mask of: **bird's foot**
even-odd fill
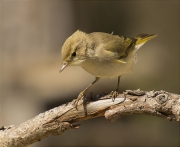
[[[116,89],[114,92],[113,90],[110,94],[110,98],[111,96],[113,103],[116,97],[117,99],[117,97],[119,94],[119,93]],[[126,93],[123,92],[124,98],[124,102],[126,99]]]
[[[78,102],[82,99],[83,102],[82,103],[84,104],[91,100],[92,98],[92,92],[91,92],[86,95],[83,94],[86,92],[82,92],[78,95],[77,100],[76,98],[73,104],[76,108],[77,109]]]
[[[77,100],[76,98],[73,104],[77,110],[77,106],[79,101],[80,100],[84,98],[84,91],[83,91],[78,95]]]
[[[114,92],[113,90],[110,94],[110,98],[111,96],[113,103],[115,99],[119,94],[119,93],[116,89]]]

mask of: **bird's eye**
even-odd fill
[[[76,52],[73,52],[72,55],[74,58],[76,56]]]

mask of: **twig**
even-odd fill
[[[162,91],[152,91],[146,92],[139,90],[126,90],[126,92],[122,94],[119,94],[117,98],[113,102],[109,95],[96,95],[90,102],[86,99],[83,103],[80,101],[76,109],[73,104],[74,101],[60,106],[40,114],[34,118],[27,121],[18,126],[0,127],[0,147],[23,147],[27,146],[44,138],[50,135],[60,135],[65,131],[71,129],[79,128],[81,126],[72,124],[76,122],[102,116],[111,121],[114,121],[119,118],[126,115],[136,114],[140,114],[153,115],[161,117],[171,121],[180,121],[180,95],[175,94]]]

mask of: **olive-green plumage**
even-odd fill
[[[141,34],[133,38],[126,38],[121,36],[100,32],[95,32],[88,34],[78,30],[68,38],[63,45],[61,54],[63,62],[63,65],[60,71],[62,71],[69,65],[80,66],[85,70],[96,77],[96,81],[101,77],[108,78],[112,78],[121,76],[128,73],[132,71],[132,69],[134,62],[134,57],[138,49],[145,43],[156,36],[155,34],[150,35],[148,34]],[[81,95],[85,92],[88,88],[82,92]]]

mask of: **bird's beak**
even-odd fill
[[[64,62],[59,72],[60,73],[67,67],[68,63],[66,62]]]

